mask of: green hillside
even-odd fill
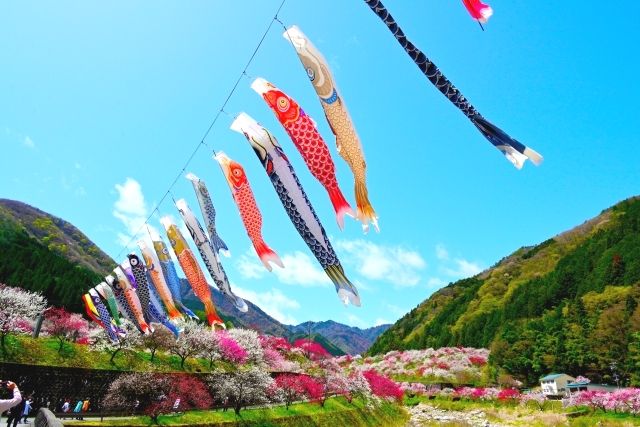
[[[563,372],[586,375],[593,380],[613,383],[616,376],[640,384],[640,333],[640,267],[640,198],[636,197],[622,202],[582,225],[533,247],[522,248],[478,276],[456,282],[438,291],[406,315],[378,338],[369,351],[373,355],[391,350],[461,345],[490,348],[492,363],[529,384],[537,382],[539,376],[551,372]]]
[[[82,312],[81,296],[89,286],[101,281],[101,275],[113,261],[92,243],[87,237],[71,224],[22,203],[8,200],[0,199],[0,283],[17,286],[41,292],[46,296],[50,304],[65,307],[71,311]]]

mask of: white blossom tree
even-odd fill
[[[200,355],[205,358],[210,362],[209,367],[212,368],[215,361],[221,359],[220,342],[219,337],[217,333],[209,330],[210,331],[206,331],[202,338],[202,349]]]
[[[3,355],[6,354],[6,336],[11,333],[18,333],[23,331],[24,319],[33,319],[45,309],[47,302],[45,298],[40,293],[31,292],[21,289],[0,284],[0,349]]]
[[[228,331],[228,333],[247,353],[247,362],[255,364],[264,364],[264,358],[263,349],[259,339],[258,333],[256,331],[249,329],[234,328]]]
[[[189,358],[196,356],[202,353],[206,346],[206,340],[205,336],[212,333],[210,329],[192,321],[186,321],[182,332],[178,338],[173,341],[169,347],[169,351],[181,359],[181,368],[184,368],[185,361]]]
[[[209,375],[207,381],[211,390],[213,395],[221,398],[234,408],[235,413],[239,415],[241,409],[249,405],[260,404],[265,403],[269,401],[269,391],[273,388],[274,382],[268,372],[254,366],[247,369],[237,371],[225,374],[215,374]]]
[[[102,330],[93,338],[92,347],[99,351],[104,351],[110,354],[110,363],[115,364],[114,360],[119,353],[133,350],[139,346],[141,342],[141,334],[133,324],[128,319],[122,319],[120,327],[123,330],[124,334],[119,336],[118,341],[114,342],[111,341],[103,330]]]
[[[154,323],[153,326],[153,332],[150,333],[141,337],[141,345],[151,353],[151,361],[153,361],[157,350],[168,350],[175,341],[174,334],[166,327],[160,324]]]

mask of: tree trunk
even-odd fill
[[[155,349],[151,351],[151,357],[150,361],[153,361],[155,356],[155,353],[157,349]]]
[[[184,369],[184,364],[187,357],[186,356],[182,357],[184,356],[180,356],[181,358],[181,368]]]
[[[2,350],[2,354],[5,355],[6,355],[6,350],[5,341],[6,335],[5,333],[1,333],[0,336],[0,349]]]
[[[238,404],[234,405],[234,411],[237,416],[241,415],[240,414],[240,411],[242,407],[242,405],[241,404]]]
[[[114,359],[118,353],[119,353],[120,349],[117,349],[116,351],[112,353],[112,355],[110,359],[110,363],[113,364],[114,364]]]
[[[59,347],[58,353],[61,353],[64,345],[64,341],[63,339],[59,339],[60,344]]]

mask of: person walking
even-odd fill
[[[24,409],[22,413],[23,418],[22,423],[26,424],[27,423],[28,423],[27,419],[32,409],[32,400],[33,399],[29,398],[24,402]]]
[[[79,420],[81,419],[80,415],[81,409],[82,411],[83,401],[81,400],[79,400],[76,404],[73,411],[76,414],[75,419]]]
[[[23,399],[18,405],[14,406],[9,410],[9,414],[7,420],[7,427],[16,427],[22,416],[25,404]]]

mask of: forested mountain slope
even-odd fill
[[[588,375],[592,380],[613,382],[613,374],[640,382],[640,333],[640,244],[640,198],[636,197],[622,202],[581,225],[533,247],[522,248],[479,275],[459,281],[439,290],[401,319],[378,338],[368,352],[375,354],[390,350],[461,345],[476,347],[490,347],[493,364],[529,383],[535,383],[541,375],[550,372],[563,372]]]

